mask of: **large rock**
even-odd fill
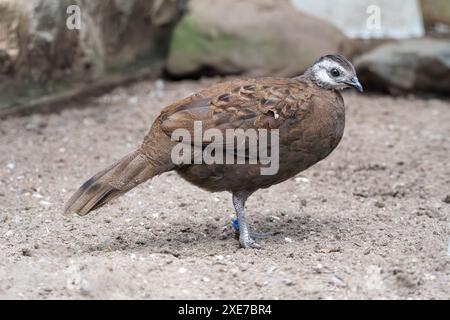
[[[23,34],[26,27],[22,22],[26,19],[27,10],[21,5],[26,4],[22,1],[10,1],[0,0],[0,74],[3,75],[12,72],[15,66],[19,61],[20,48],[21,46],[20,35]]]
[[[417,0],[360,0],[354,1],[344,0],[290,0],[298,10],[319,18],[325,19],[343,31],[350,38],[355,39],[406,39],[414,37],[422,37],[424,34],[424,29],[419,1]]]
[[[111,71],[120,70],[134,64],[138,67],[164,62],[167,53],[172,29],[181,12],[180,0],[104,0],[100,1],[80,0],[0,0],[0,74],[0,89],[5,87],[5,83],[13,79],[16,83],[12,87],[28,86],[28,83],[52,83],[51,86],[59,86],[77,79],[85,82],[102,76]],[[81,28],[72,30],[67,27],[67,20],[70,16],[67,11],[69,5],[78,5],[81,13]],[[41,91],[45,86],[40,85],[36,87]],[[9,84],[8,91],[13,90]]]
[[[323,21],[298,12],[285,0],[250,0],[246,1],[232,0],[190,0],[188,12],[176,27],[171,45],[167,68],[170,75],[178,77],[193,76],[206,73],[221,74],[246,74],[252,76],[289,76],[296,75],[302,72],[321,55],[337,52],[344,37],[340,31]]]
[[[428,25],[431,25],[439,23],[448,25],[450,26],[450,0],[421,0],[421,4],[422,8],[424,22]]]
[[[355,65],[359,79],[366,88],[387,91],[392,93],[403,92],[430,92],[450,94],[450,41],[445,40],[423,39],[416,40],[407,40],[383,45],[355,60]]]
[[[397,40],[387,39],[349,39],[343,42],[341,51],[343,55],[352,60],[366,53],[371,51],[380,46],[387,43],[395,42]]]

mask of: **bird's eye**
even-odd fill
[[[330,72],[333,77],[337,77],[340,76],[340,73],[338,69],[334,68],[330,70]]]

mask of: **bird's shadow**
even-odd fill
[[[165,230],[154,233],[136,233],[136,231],[125,230],[119,233],[115,232],[105,241],[90,246],[85,250],[90,252],[97,251],[125,251],[144,250],[156,253],[168,253],[176,256],[182,251],[208,248],[213,251],[215,247],[219,251],[231,246],[237,249],[239,248],[234,229],[232,228],[231,224],[225,225],[219,222],[208,221],[208,222],[196,225],[190,224],[186,222],[173,224]],[[339,236],[342,227],[339,220],[334,220],[314,219],[310,217],[300,216],[295,216],[287,219],[275,220],[269,217],[255,222],[251,225],[254,232],[271,234],[265,239],[257,241],[263,243],[263,245],[270,245],[285,244],[287,238],[297,241],[302,241],[307,240],[313,235]]]

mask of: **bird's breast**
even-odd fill
[[[287,120],[280,130],[281,141],[290,152],[298,153],[300,158],[307,154],[309,158],[313,158],[317,161],[324,158],[337,146],[343,135],[345,123],[345,110],[342,99],[339,93],[335,93],[340,96],[313,97],[305,110],[299,110],[296,116]]]

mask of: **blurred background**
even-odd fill
[[[341,52],[353,61],[365,88],[395,95],[405,93],[450,94],[450,2],[446,0],[340,0],[336,1],[316,0],[226,0],[108,0],[102,1],[70,0],[0,0],[0,114],[12,113],[14,107],[35,107],[102,91],[142,78],[195,79],[207,76],[294,76],[301,73],[322,54]],[[72,4],[78,8],[68,9]]]

